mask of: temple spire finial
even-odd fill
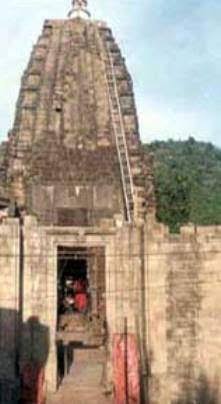
[[[89,17],[91,16],[90,11],[89,13],[87,6],[88,8],[88,1],[86,0],[72,0],[72,8],[68,15],[69,18],[74,17],[78,17],[85,16]]]

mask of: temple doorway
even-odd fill
[[[105,251],[103,247],[70,247],[60,245],[57,249],[57,352],[58,374],[58,384],[62,381],[65,376],[72,372],[76,361],[74,358],[85,357],[87,351],[93,349],[98,349],[105,345],[107,333],[106,326],[105,276]],[[79,349],[81,353],[79,356]]]
[[[88,265],[88,261],[86,251],[83,249],[76,250],[72,248],[60,247],[58,249],[58,328],[59,324],[60,316],[67,314],[79,313],[83,313],[85,314],[90,312],[90,295],[89,288]]]

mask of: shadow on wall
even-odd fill
[[[187,386],[183,389],[182,398],[179,399],[172,404],[220,404],[219,388],[219,384],[218,383],[214,386],[213,384],[213,387],[204,373],[201,373],[198,380],[196,387],[194,388]]]
[[[37,402],[41,404],[45,403],[45,398],[46,388],[44,376],[44,371],[48,356],[49,346],[49,331],[47,327],[39,322],[38,317],[30,317],[27,322],[22,323],[18,312],[14,310],[0,308],[0,364],[0,404],[28,404]]]

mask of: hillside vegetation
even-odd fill
[[[179,231],[180,226],[189,222],[196,224],[202,225],[221,224],[221,150],[209,143],[198,142],[192,137],[185,141],[174,141],[170,140],[166,142],[158,141],[152,143],[148,145],[143,145],[145,149],[154,153],[154,167],[157,207],[157,216],[158,220],[168,225],[173,232]]]

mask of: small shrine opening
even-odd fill
[[[73,248],[60,246],[62,247],[58,247],[58,276],[57,280],[58,296],[57,303],[58,301],[58,326],[64,328],[60,323],[60,316],[75,314],[83,314],[85,315],[89,313],[90,309],[89,281],[88,272],[87,251],[83,248]]]

